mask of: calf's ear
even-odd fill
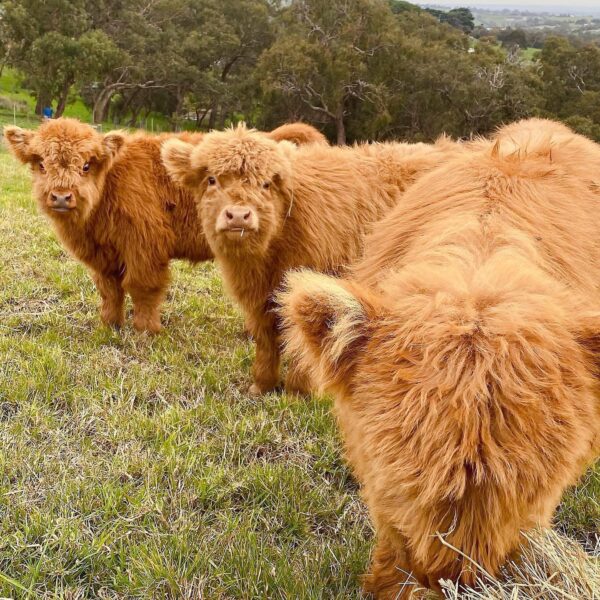
[[[110,159],[114,159],[124,144],[126,139],[127,134],[122,131],[117,130],[106,133],[103,137],[103,145],[107,155]]]
[[[299,271],[288,274],[282,291],[277,295],[278,311],[282,319],[284,343],[288,352],[306,368],[317,375],[317,379],[322,389],[343,384],[354,367],[358,356],[369,338],[369,323],[375,314],[374,304],[356,284],[309,271]]]
[[[5,126],[3,132],[4,137],[10,150],[14,156],[24,164],[32,161],[36,156],[31,149],[31,140],[35,134],[34,131],[28,130],[15,126]]]
[[[191,156],[192,152],[196,146],[178,139],[172,139],[165,142],[161,148],[161,158],[167,172],[173,181],[183,186],[193,190],[200,184],[205,174],[206,169],[192,167]]]

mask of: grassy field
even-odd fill
[[[153,338],[126,329],[119,334],[99,325],[97,295],[84,268],[65,253],[31,201],[28,173],[4,152],[0,157],[0,596],[15,598],[103,598],[308,599],[359,598],[359,574],[366,570],[373,534],[356,486],[344,462],[327,398],[298,399],[275,393],[256,400],[245,395],[253,349],[242,333],[242,317],[224,296],[217,270],[211,263],[197,268],[177,263],[164,317],[165,331]],[[558,517],[559,528],[594,548],[600,526],[600,468],[567,495]]]

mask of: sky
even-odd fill
[[[504,2],[497,0],[466,0],[461,3],[460,0],[431,0],[429,3],[447,6],[471,6],[501,8],[507,8],[534,7],[540,10],[547,9],[552,12],[558,8],[563,8],[567,11],[570,9],[581,8],[596,9],[590,12],[597,12],[600,8],[600,0],[574,0],[572,3],[567,0],[526,0],[520,3],[515,0],[508,0]],[[421,4],[426,2],[418,2]]]

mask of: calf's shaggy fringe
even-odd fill
[[[424,176],[408,190],[401,202],[367,239],[364,256],[345,281],[302,270],[290,275],[279,298],[288,348],[306,369],[312,369],[323,388],[332,392],[349,462],[359,480],[377,531],[377,542],[365,588],[380,599],[409,598],[411,590],[404,585],[407,573],[413,573],[420,583],[441,592],[440,580],[450,580],[464,587],[478,583],[483,571],[494,577],[523,541],[522,532],[548,525],[565,488],[574,483],[599,452],[600,414],[598,375],[600,320],[600,221],[596,218],[599,198],[597,182],[600,148],[557,124],[536,120],[511,126],[489,144],[482,143]]]

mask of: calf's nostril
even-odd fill
[[[228,210],[225,211],[225,212],[227,219],[232,220],[234,216],[233,213]]]
[[[72,193],[62,194],[57,194],[53,192],[52,191],[51,196],[53,202],[69,202],[72,198]]]
[[[251,212],[249,211],[243,215],[243,219],[246,220],[248,220],[251,214]]]

